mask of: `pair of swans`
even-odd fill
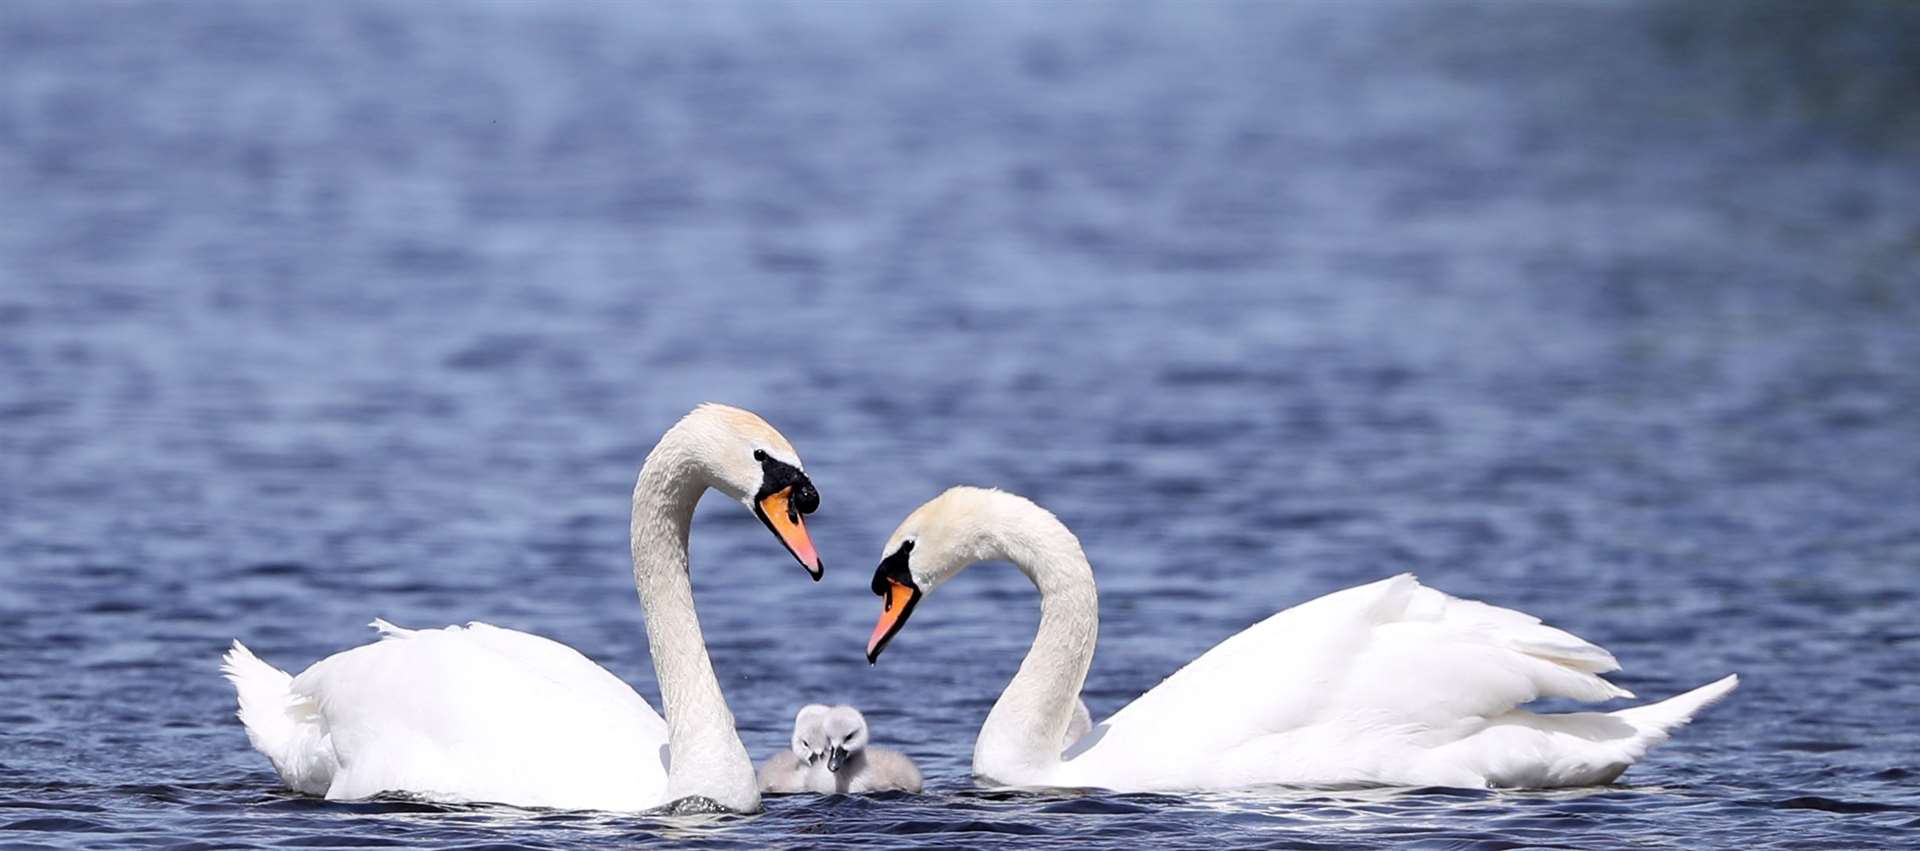
[[[1408,785],[1549,787],[1607,783],[1738,681],[1733,676],[1665,701],[1609,713],[1533,714],[1517,707],[1544,695],[1595,701],[1630,695],[1598,676],[1618,667],[1606,651],[1524,614],[1442,594],[1404,576],[1340,591],[1281,612],[1223,642],[1062,750],[1092,656],[1097,629],[1097,597],[1090,567],[1075,537],[1051,514],[1023,498],[993,490],[954,488],[914,512],[890,538],[872,584],[884,607],[866,651],[872,663],[926,594],[977,560],[1005,559],[1025,571],[1041,594],[1041,622],[1034,646],[982,727],[973,758],[976,776],[1004,785],[1174,791],[1280,784],[1317,787]],[[259,660],[237,641],[224,660],[247,734],[290,788],[338,800],[400,790],[432,799],[639,812],[668,806],[752,812],[761,806],[756,775],[715,677],[693,607],[686,546],[694,507],[706,489],[718,490],[754,513],[817,581],[823,569],[802,520],[819,500],[792,446],[760,417],[736,408],[703,404],[671,428],[648,456],[634,490],[629,542],[665,718],[624,683],[565,644],[480,623],[437,630],[406,630],[375,620],[382,640],[328,657],[293,677]]]

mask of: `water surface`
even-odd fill
[[[16,2],[0,20],[0,845],[64,847],[232,845],[574,846],[660,839],[705,846],[1846,847],[1911,844],[1919,823],[1920,329],[1916,15],[1898,4],[1181,4],[970,5],[187,4]],[[1523,609],[1613,649],[1629,690],[1659,697],[1740,671],[1744,687],[1610,788],[1546,793],[1429,790],[1156,796],[979,792],[967,776],[973,733],[1029,642],[1038,607],[1015,570],[982,566],[933,595],[875,669],[860,654],[878,602],[864,589],[887,532],[917,503],[959,482],[1008,487],[1051,507],[1082,536],[1101,583],[1102,638],[1086,697],[1102,717],[1222,638],[1288,604],[1406,570],[1449,592]],[[479,619],[557,637],[657,696],[626,562],[626,497],[643,454],[676,416],[705,398],[758,409],[794,439],[824,497],[812,526],[829,574],[815,586],[747,514],[713,499],[696,521],[693,564],[712,653],[751,752],[772,753],[799,703],[846,700],[866,708],[877,739],[919,759],[931,785],[923,797],[773,799],[757,816],[682,820],[381,801],[338,805],[287,794],[245,740],[215,666],[232,637],[290,669],[367,639],[373,616],[416,627]]]

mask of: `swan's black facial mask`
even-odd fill
[[[823,577],[823,566],[801,518],[817,510],[819,499],[817,492],[804,472],[757,450],[755,454],[761,464],[763,475],[761,488],[753,501],[753,512],[781,542],[817,582]]]
[[[871,665],[876,663],[879,655],[906,623],[922,595],[910,572],[909,561],[915,543],[910,540],[904,542],[877,566],[870,589],[883,599],[883,610],[868,643],[867,657]]]

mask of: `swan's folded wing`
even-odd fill
[[[1092,731],[1103,747],[1124,742],[1128,750],[1216,749],[1257,736],[1313,725],[1340,691],[1343,671],[1367,648],[1380,613],[1402,607],[1406,595],[1400,577],[1332,593],[1282,611],[1224,640],[1101,723]],[[1149,744],[1154,739],[1173,739],[1171,746]]]
[[[322,720],[341,767],[327,796],[343,800],[400,788],[434,798],[615,809],[650,807],[665,795],[665,770],[660,758],[667,738],[664,720],[636,693],[617,678],[569,647],[535,635],[479,624],[435,630],[382,629],[384,640],[323,659],[293,680],[292,692],[306,699]]]
[[[645,728],[644,732],[664,742],[667,736],[667,727],[663,718],[630,685],[568,645],[534,634],[497,627],[481,622],[470,622],[461,634],[489,650],[514,660],[524,670],[537,671],[570,693],[622,710]]]
[[[1228,754],[1262,740],[1300,756],[1324,747],[1333,762],[1342,739],[1362,732],[1390,731],[1409,738],[1458,736],[1461,729],[1545,695],[1596,701],[1629,695],[1597,675],[1618,667],[1606,651],[1519,612],[1452,597],[1425,587],[1408,574],[1326,595],[1274,615],[1220,643],[1094,729],[1094,746],[1085,750],[1095,763],[1122,758],[1134,765],[1176,766],[1200,753]]]
[[[1453,597],[1418,584],[1408,575],[1407,605],[1375,624],[1365,648],[1353,657],[1336,700],[1329,708],[1345,716],[1377,718],[1380,722],[1446,731],[1501,714],[1544,696],[1595,702],[1633,696],[1599,676],[1619,668],[1613,656],[1601,648],[1524,613]]]

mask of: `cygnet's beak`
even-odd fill
[[[802,517],[818,508],[818,495],[809,481],[802,477],[795,483],[763,494],[754,504],[754,513],[777,537],[816,582],[823,577],[823,565],[805,527]]]
[[[837,772],[846,763],[848,756],[848,752],[844,747],[838,746],[833,746],[828,754],[828,768],[830,772]]]

